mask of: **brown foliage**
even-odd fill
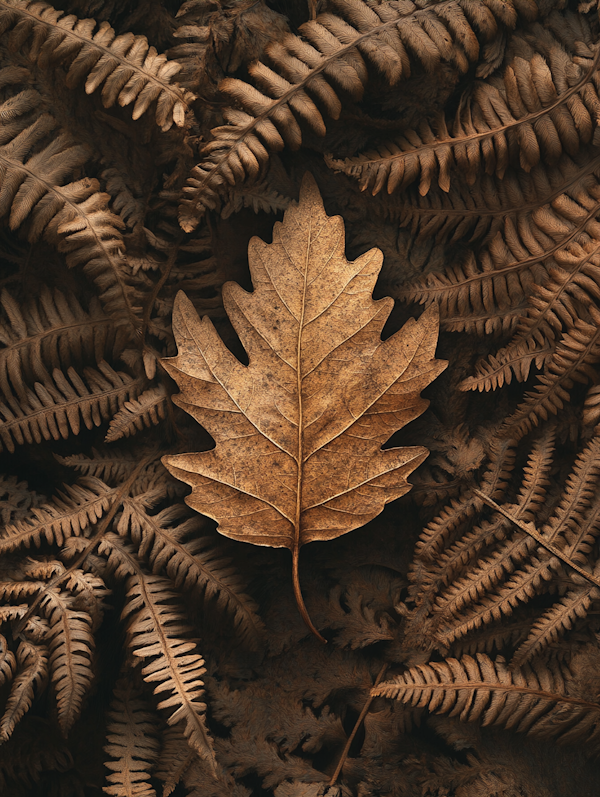
[[[381,252],[373,249],[351,264],[344,256],[342,219],[326,217],[315,182],[305,177],[298,206],[287,210],[283,222],[275,227],[272,245],[253,239],[249,251],[250,270],[255,289],[251,295],[232,282],[224,286],[223,303],[250,361],[243,367],[219,339],[209,318],[201,323],[187,297],[180,293],[174,306],[173,326],[180,354],[164,364],[183,391],[174,400],[206,428],[218,445],[213,452],[165,456],[163,462],[173,475],[190,484],[193,493],[185,500],[192,508],[218,521],[221,535],[259,545],[290,548],[293,556],[294,585],[299,608],[310,625],[298,586],[298,556],[300,547],[308,542],[334,539],[368,522],[382,511],[384,504],[405,494],[410,488],[406,478],[428,455],[423,447],[381,449],[394,432],[424,412],[428,403],[419,394],[447,365],[434,359],[438,318],[429,311],[383,342],[379,336],[393,306],[389,299],[370,299],[382,263]],[[265,466],[273,477],[264,479]]]
[[[200,797],[399,795],[406,797],[576,797],[597,792],[599,682],[597,673],[600,591],[600,340],[599,42],[597,3],[574,0],[184,0],[55,0],[2,0],[0,12],[0,792],[8,797]],[[327,642],[324,646],[304,626],[295,599]],[[299,548],[302,552],[303,607],[297,571]]]

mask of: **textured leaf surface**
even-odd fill
[[[300,545],[312,541],[333,539],[368,522],[382,511],[385,504],[410,490],[407,477],[429,453],[424,447],[380,448],[392,434],[426,410],[427,402],[419,394],[446,366],[434,357],[439,322],[433,309],[416,321],[411,318],[399,332],[382,342],[381,332],[394,303],[390,298],[373,301],[372,294],[382,262],[382,253],[375,248],[351,263],[345,258],[343,220],[326,216],[313,179],[305,178],[299,205],[287,210],[283,223],[275,225],[272,245],[253,238],[248,251],[255,292],[249,294],[236,284],[227,283],[223,293],[226,310],[249,356],[249,366],[244,366],[227,350],[207,316],[201,322],[184,294],[178,295],[173,322],[180,353],[165,364],[182,389],[176,401],[207,429],[217,442],[214,451],[166,456],[164,462],[171,472],[194,488],[187,502],[195,509],[217,520],[221,533],[234,539],[292,550],[296,562]]]

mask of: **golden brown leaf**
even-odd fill
[[[424,446],[381,449],[393,433],[421,414],[429,404],[419,394],[445,367],[445,362],[434,359],[439,324],[435,308],[407,322],[399,332],[382,342],[380,334],[394,303],[391,298],[372,300],[372,292],[384,258],[376,248],[349,263],[344,254],[344,228],[342,218],[326,216],[315,181],[308,177],[303,182],[299,205],[288,208],[282,223],[275,224],[273,242],[269,245],[255,237],[248,246],[254,293],[248,293],[232,282],[223,287],[224,306],[247,352],[250,365],[243,366],[220,340],[208,316],[200,321],[189,300],[180,292],[172,320],[180,353],[164,363],[182,391],[175,400],[211,433],[216,443],[215,450],[164,457],[170,472],[193,487],[188,505],[219,522],[219,531],[227,537],[264,546],[288,547],[293,553],[295,594],[304,619],[310,624],[300,596],[297,573],[299,547],[309,541],[334,539],[368,522],[382,511],[385,504],[410,490],[407,477],[429,454]]]

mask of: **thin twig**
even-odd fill
[[[370,694],[365,703],[352,731],[348,738],[340,759],[329,783],[330,787],[335,785],[344,765],[349,753],[350,748],[358,730],[362,724],[368,712],[375,695]],[[376,678],[372,688],[376,688],[383,678],[389,665],[386,662],[381,668]]]
[[[184,236],[182,232],[175,240],[172,245],[172,249],[166,262],[164,270],[160,278],[155,284],[147,304],[144,310],[141,333],[142,346],[144,346],[152,312],[156,300],[161,290],[169,276],[176,261]]]
[[[591,583],[600,588],[600,580],[582,568],[570,559],[570,558],[551,543],[545,540],[533,524],[522,521],[503,508],[487,495],[474,487],[473,492],[489,506],[499,512],[510,521],[534,539],[543,547],[570,567]]]

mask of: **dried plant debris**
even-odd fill
[[[129,0],[0,1],[0,792],[7,797],[518,797],[580,797],[597,793],[600,728],[600,160],[600,26],[597,3],[568,0]]]
[[[187,504],[218,522],[221,535],[259,545],[290,548],[293,559],[293,579],[298,606],[309,626],[318,635],[306,613],[298,582],[299,549],[308,542],[331,540],[364,524],[380,513],[386,503],[405,494],[410,488],[407,477],[429,453],[422,446],[380,449],[393,433],[427,409],[419,394],[447,365],[434,359],[438,318],[430,310],[383,342],[379,336],[393,306],[391,299],[370,299],[381,266],[382,254],[373,249],[351,264],[344,256],[342,219],[326,217],[314,180],[304,177],[298,206],[286,211],[283,223],[275,226],[273,244],[267,245],[254,238],[248,254],[254,290],[250,295],[232,283],[225,286],[224,305],[250,361],[244,367],[216,336],[210,319],[201,322],[184,294],[179,295],[172,320],[180,354],[164,363],[183,391],[174,400],[206,428],[218,445],[214,452],[168,456],[162,460],[172,474],[193,487]]]

